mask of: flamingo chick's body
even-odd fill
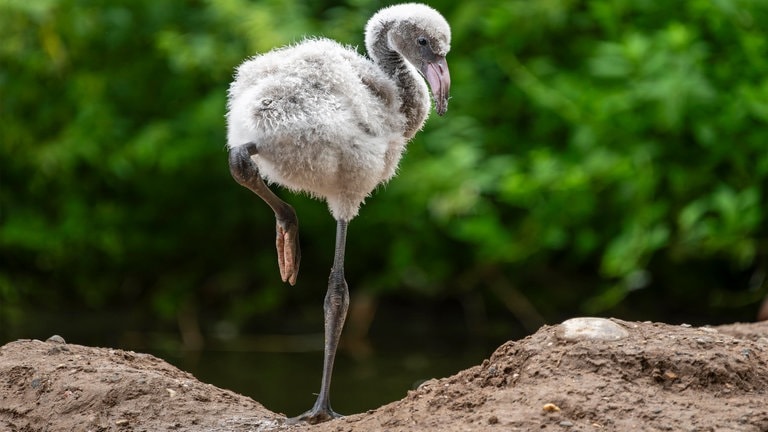
[[[419,4],[403,4],[382,9],[370,19],[366,27],[366,47],[373,61],[334,41],[322,38],[312,39],[251,58],[238,67],[235,79],[229,90],[228,132],[227,137],[232,175],[239,183],[253,191],[271,206],[276,215],[278,260],[283,280],[294,285],[299,265],[298,223],[294,210],[268,189],[262,179],[324,199],[337,223],[336,251],[325,304],[326,326],[325,361],[321,390],[314,408],[297,419],[315,423],[339,416],[331,410],[328,396],[334,356],[347,310],[348,292],[343,273],[343,264],[347,222],[356,216],[363,201],[379,184],[393,177],[406,144],[422,126],[429,113],[430,103],[428,88],[420,74],[430,82],[437,112],[442,115],[446,110],[450,79],[445,59],[450,43],[450,29],[444,18],[432,8]]]

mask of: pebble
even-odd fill
[[[63,344],[66,344],[64,338],[59,335],[54,335],[50,337],[45,341],[48,342]]]
[[[556,333],[558,338],[571,341],[584,340],[597,340],[614,341],[626,338],[630,335],[627,330],[615,322],[604,318],[584,317],[570,319],[561,323]]]
[[[33,389],[36,389],[40,387],[42,383],[41,379],[39,378],[35,378],[33,379],[32,379],[30,384]]]

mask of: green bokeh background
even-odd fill
[[[498,340],[573,316],[590,315],[699,324],[752,320],[766,292],[768,154],[768,2],[755,0],[615,1],[523,0],[454,2],[430,1],[452,23],[453,43],[448,59],[452,78],[452,96],[446,117],[433,117],[409,146],[396,178],[373,194],[349,228],[347,275],[353,299],[365,299],[353,333],[363,339],[370,326],[408,328],[395,313],[376,313],[379,302],[397,310],[413,306],[479,338]],[[233,334],[297,333],[321,327],[320,309],[332,258],[334,223],[323,202],[281,191],[280,195],[297,209],[304,259],[296,288],[280,283],[274,250],[273,215],[265,204],[230,179],[225,148],[225,97],[234,68],[245,57],[318,34],[363,48],[362,29],[368,17],[386,3],[371,0],[311,1],[0,0],[0,340],[48,336],[67,321],[95,315],[104,323],[82,330],[96,340],[107,331],[117,344],[159,332],[192,350]]]

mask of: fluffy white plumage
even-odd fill
[[[394,175],[407,141],[422,127],[430,108],[428,88],[419,74],[426,66],[419,57],[417,38],[427,36],[432,53],[444,58],[450,43],[450,29],[444,18],[432,8],[418,4],[402,4],[383,9],[373,16],[366,27],[366,46],[373,61],[359,54],[352,48],[324,38],[313,38],[251,58],[238,67],[234,82],[230,85],[227,119],[228,128],[227,141],[230,148],[250,143],[256,143],[258,153],[252,156],[260,174],[268,181],[325,199],[335,219],[348,221],[357,215],[361,203],[379,184],[388,180]],[[447,90],[440,96],[447,100]]]

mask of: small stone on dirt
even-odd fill
[[[59,335],[53,335],[46,340],[46,342],[57,343],[62,344],[66,344],[66,342],[64,338]]]
[[[613,341],[623,339],[629,336],[628,331],[615,322],[604,318],[583,317],[569,319],[563,322],[559,327],[557,334],[558,338],[570,341],[587,340],[598,340]]]

